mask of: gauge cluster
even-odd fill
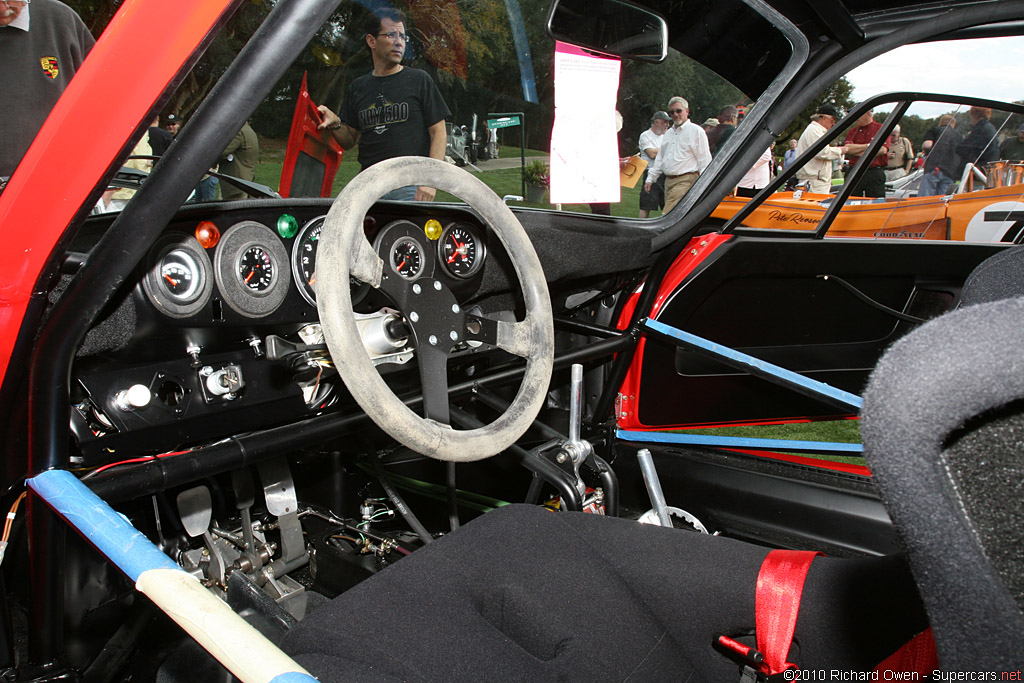
[[[203,246],[186,224],[167,234],[152,248],[141,287],[149,303],[166,318],[195,323],[254,320],[315,319],[316,313],[317,253],[327,215],[315,214],[300,221],[279,211],[277,216],[264,213],[220,227],[220,238]],[[461,214],[442,216],[423,211],[415,218],[377,215],[366,217],[366,236],[389,270],[410,282],[426,276],[448,280],[454,291],[469,292],[487,257],[487,234],[482,225]],[[353,302],[358,304],[373,291],[368,285],[352,279]],[[269,225],[281,226],[291,223],[291,230],[273,229]]]

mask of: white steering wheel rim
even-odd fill
[[[542,267],[528,236],[508,207],[479,179],[453,165],[425,157],[401,157],[379,163],[358,174],[334,201],[324,223],[317,252],[317,305],[325,339],[342,380],[358,404],[379,427],[402,444],[423,455],[450,462],[470,462],[498,454],[513,444],[532,424],[544,402],[552,372],[554,343],[552,310]],[[351,274],[377,288],[380,283],[384,264],[364,237],[363,218],[379,198],[393,189],[408,186],[432,186],[458,196],[479,212],[505,248],[523,291],[526,313],[523,321],[507,327],[505,335],[508,349],[526,359],[525,376],[509,408],[493,422],[477,429],[461,430],[421,417],[407,407],[387,386],[365,351],[353,314],[349,280]],[[499,346],[506,347],[499,332]]]

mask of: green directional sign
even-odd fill
[[[488,129],[497,129],[511,127],[520,125],[521,121],[519,116],[509,116],[500,118],[487,120],[487,125]]]

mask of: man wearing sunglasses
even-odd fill
[[[688,120],[689,110],[688,103],[683,97],[672,97],[669,102],[668,113],[672,120],[672,126],[664,135],[660,150],[649,172],[644,188],[646,192],[650,192],[653,185],[663,174],[665,178],[665,202],[664,213],[668,213],[682,198],[692,186],[711,160],[707,135],[701,127]]]
[[[443,160],[446,146],[445,120],[450,112],[433,80],[423,71],[403,66],[401,62],[407,42],[405,15],[400,11],[392,8],[382,8],[370,14],[364,27],[366,41],[374,66],[373,72],[359,77],[348,85],[340,117],[322,104],[319,109],[324,118],[318,128],[330,130],[344,150],[359,144],[358,159],[363,170],[383,160],[401,156],[422,156]],[[435,187],[402,187],[385,195],[384,199],[431,201],[436,193]]]

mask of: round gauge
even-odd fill
[[[316,306],[316,257],[322,229],[327,216],[320,216],[306,223],[295,238],[292,249],[292,271],[298,290],[305,300],[312,305]],[[354,304],[359,303],[370,287],[351,276],[350,280],[352,300]]]
[[[484,261],[484,244],[477,236],[476,232],[467,223],[456,223],[445,229],[439,242],[439,257],[444,268],[452,275],[459,278],[466,278],[476,273]]]
[[[255,292],[265,292],[272,286],[275,275],[275,263],[267,250],[260,246],[252,246],[242,252],[238,262],[237,273],[242,285]]]
[[[164,256],[159,265],[160,283],[170,297],[183,303],[187,303],[193,300],[200,292],[201,273],[195,259],[188,251],[179,247],[169,252]]]
[[[326,216],[320,216],[305,224],[295,239],[292,250],[292,271],[301,295],[312,305],[316,304],[315,290],[316,276],[316,255],[322,229]]]
[[[210,260],[201,246],[193,237],[184,235],[165,235],[155,244],[147,260],[147,272],[142,282],[143,289],[150,302],[169,317],[184,318],[199,312],[209,301],[213,291]]]
[[[423,251],[419,242],[411,237],[405,236],[395,241],[390,251],[390,261],[392,269],[403,278],[410,280],[414,280],[420,276],[423,271],[424,261]]]
[[[291,271],[283,266],[288,260],[288,254],[279,237],[267,227],[254,221],[242,221],[225,231],[216,248],[214,267],[218,287],[223,298],[230,308],[245,317],[256,318],[267,316],[279,307],[287,295],[290,284]]]

